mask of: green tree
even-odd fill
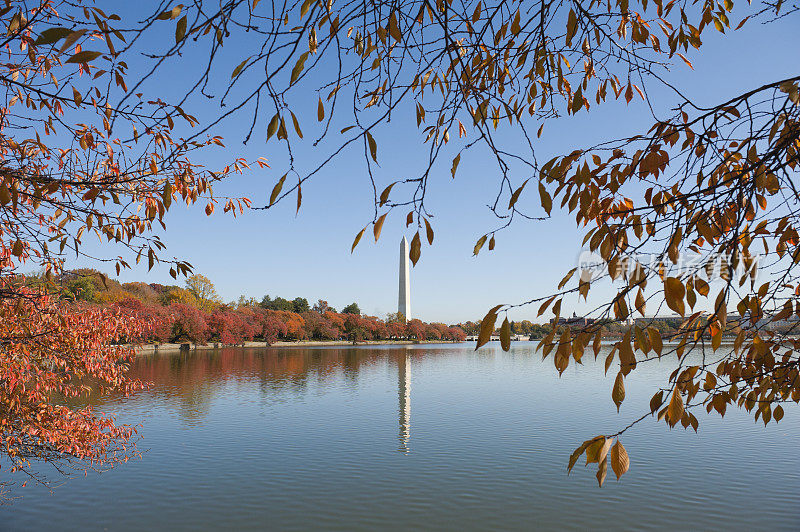
[[[297,313],[301,313],[309,311],[310,307],[308,302],[305,298],[297,297],[292,301],[293,309],[292,307],[293,312]]]
[[[359,306],[358,306],[355,302],[348,305],[342,309],[342,313],[345,314],[351,314],[360,315],[361,313]]]

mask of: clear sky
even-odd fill
[[[357,149],[346,153],[303,188],[303,206],[296,217],[294,197],[268,211],[251,211],[235,219],[217,214],[208,219],[200,208],[173,207],[167,217],[168,230],[162,236],[169,253],[193,263],[196,271],[210,278],[225,301],[247,296],[305,297],[311,302],[324,298],[336,309],[356,300],[364,313],[381,316],[396,311],[399,243],[403,235],[413,237],[413,230],[405,230],[405,211],[394,211],[387,220],[380,241],[375,245],[369,228],[354,254],[349,251],[355,234],[373,219],[373,191],[366,175],[363,154]],[[574,218],[557,212],[546,222],[519,222],[497,236],[497,249],[471,256],[476,238],[499,225],[485,204],[492,202],[498,187],[497,170],[485,155],[476,150],[463,154],[456,180],[450,180],[449,157],[444,157],[428,190],[426,204],[435,216],[432,220],[436,235],[434,247],[423,246],[421,260],[411,272],[412,315],[426,321],[456,322],[481,318],[489,307],[501,303],[516,303],[551,292],[565,273],[576,265],[583,233],[575,227]],[[702,51],[687,55],[694,65],[693,71],[678,60],[668,77],[697,102],[712,104],[750,88],[797,73],[800,36],[793,17],[766,26],[755,22],[724,36],[711,29],[705,32]],[[603,139],[616,138],[647,130],[654,120],[645,104],[636,99],[630,106],[617,102],[592,107],[591,112],[550,122],[536,146],[538,158],[545,160]],[[263,155],[273,164],[273,169],[255,170],[243,176],[234,176],[220,191],[251,198],[256,205],[264,205],[279,175],[284,148],[273,141],[263,144],[267,118],[257,127],[254,139],[243,147],[245,120],[227,121],[220,130],[227,144],[206,162],[212,164],[240,155],[251,159]],[[427,158],[427,147],[411,116],[397,117],[379,139],[379,184],[414,175]],[[174,283],[164,268],[137,267],[120,275],[122,280]],[[307,141],[318,136],[315,99],[300,116]],[[306,142],[298,147],[295,156],[307,170],[322,152]],[[536,214],[541,211],[534,186],[520,202]],[[581,313],[588,308],[575,297],[564,301],[564,311]],[[536,320],[536,306],[513,311],[511,318]],[[226,48],[233,66],[249,54],[246,50]],[[179,80],[189,73],[190,65],[176,66],[169,74]],[[227,64],[219,76],[228,79],[231,69]],[[662,118],[668,116],[669,104],[660,108]],[[528,175],[511,176],[518,184]],[[158,83],[172,83],[163,73]],[[203,110],[193,109],[193,113],[203,120]]]

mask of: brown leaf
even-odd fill
[[[599,464],[598,470],[596,476],[598,481],[599,487],[603,487],[602,486],[606,477],[607,472],[608,462],[607,458],[602,460]]]
[[[474,256],[477,256],[487,239],[487,235],[484,235],[480,238],[479,238],[474,247],[473,252]]]
[[[476,348],[476,350],[478,349],[489,341],[493,332],[497,316],[497,311],[504,305],[498,305],[489,310],[481,322]]]
[[[625,398],[625,394],[624,379],[622,372],[619,372],[616,378],[612,391],[612,399],[617,407],[618,413],[620,408],[620,407]]]
[[[667,420],[670,426],[675,426],[680,420],[684,412],[684,404],[680,393],[676,386],[669,404],[667,412],[669,416]]]
[[[383,190],[380,196],[379,205],[381,207],[388,201],[389,195],[392,188],[396,183],[392,183]]]
[[[385,214],[381,215],[375,223],[373,229],[375,241],[377,242],[380,236],[384,222],[388,213],[383,213]]]
[[[507,317],[506,317],[503,322],[500,329],[500,336],[501,348],[505,351],[510,351],[510,324]]]
[[[176,28],[175,37],[176,43],[180,43],[185,37],[187,28],[187,16],[183,16],[178,22]]]
[[[427,219],[428,218],[424,218],[424,223],[425,221],[427,239],[429,243],[429,245],[432,245],[434,240],[434,232],[430,224]]]
[[[659,331],[654,327],[648,327],[648,332],[650,344],[652,349],[657,353],[659,357],[662,355],[663,345],[661,335]]]
[[[377,162],[377,144],[375,140],[369,131],[366,131],[365,133],[368,143],[371,156],[374,161]]]
[[[274,187],[271,194],[270,199],[269,206],[273,205],[279,196],[286,178],[287,174],[284,174],[279,180]]]
[[[82,51],[75,54],[65,61],[65,63],[87,63],[93,60],[102,55],[101,52],[93,51]]]
[[[618,480],[622,475],[628,471],[630,463],[628,453],[618,439],[617,441],[610,450],[609,455],[611,466]]]
[[[420,257],[421,249],[421,242],[418,230],[412,240],[410,248],[410,258],[414,266],[415,266]]]
[[[673,310],[684,317],[685,311],[684,299],[685,295],[685,286],[678,278],[672,277],[667,277],[664,281],[664,292],[667,305]]]
[[[659,390],[656,394],[654,394],[650,401],[650,407],[651,413],[655,413],[660,407],[663,403],[663,390]]]
[[[452,178],[454,179],[457,168],[460,162],[461,155],[459,153],[453,160],[452,164],[451,173]]]

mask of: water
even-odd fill
[[[566,476],[567,457],[581,441],[596,434],[614,432],[646,411],[652,390],[671,370],[666,363],[642,365],[626,379],[627,397],[618,415],[609,395],[614,377],[603,378],[603,364],[584,356],[584,366],[571,365],[560,379],[550,358],[543,362],[530,343],[520,342],[505,354],[495,345],[474,353],[472,345],[247,350],[237,349],[139,357],[133,373],[155,385],[129,398],[104,398],[97,407],[128,423],[141,423],[143,457],[105,473],[74,478],[51,493],[31,484],[18,492],[23,498],[0,510],[0,530],[356,530],[420,528],[442,530],[598,529],[788,530],[800,528],[800,414],[790,406],[781,424],[755,425],[751,415],[730,408],[726,417],[700,415],[700,432],[671,429],[649,418],[621,436],[631,458],[631,469],[618,483],[610,470],[604,488],[597,488],[594,466],[579,465]]]

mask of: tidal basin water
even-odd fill
[[[568,477],[565,468],[570,452],[587,437],[616,431],[648,410],[649,397],[674,367],[671,361],[641,366],[626,379],[627,397],[618,415],[610,397],[614,376],[603,378],[603,364],[586,354],[583,366],[571,365],[560,379],[550,358],[542,362],[532,343],[519,342],[506,354],[495,344],[474,353],[472,344],[342,348],[233,349],[142,356],[136,361],[133,374],[154,384],[128,398],[110,397],[96,401],[99,410],[115,413],[121,422],[140,423],[142,457],[107,472],[71,479],[51,493],[29,483],[12,505],[0,508],[0,530],[412,530],[650,529],[691,530],[788,530],[800,528],[800,414],[790,405],[782,422],[765,427],[743,411],[729,410],[724,420],[702,413],[699,434],[647,419],[620,437],[631,458],[631,469],[618,483],[610,470],[605,486],[597,488],[594,465],[585,469],[581,461]]]

